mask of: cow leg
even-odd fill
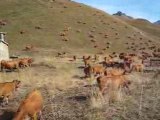
[[[31,118],[31,120],[38,120],[37,114],[35,112],[34,114]]]
[[[106,87],[105,87],[100,90],[103,96],[105,95],[105,93]]]
[[[124,83],[124,86],[126,94],[129,94],[130,96],[131,92],[127,83]]]
[[[2,105],[3,108],[5,105],[8,105],[9,101],[8,97],[9,96],[5,97],[4,98],[1,105]]]
[[[29,67],[28,63],[27,65],[26,63],[26,67]]]
[[[5,67],[3,66],[1,66],[1,71],[4,72],[5,72]]]
[[[4,107],[4,98],[3,94],[0,98],[0,103],[1,107]]]
[[[3,66],[1,64],[1,72],[3,72]]]
[[[18,65],[16,68],[18,72],[20,71]]]
[[[42,116],[42,112],[41,110],[38,114],[38,120],[44,120]]]
[[[3,107],[5,106],[5,102],[3,101],[1,104],[2,108]]]
[[[5,104],[8,105],[9,101],[9,97],[7,97],[9,96],[5,97]]]

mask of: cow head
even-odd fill
[[[28,62],[31,63],[35,62],[34,61],[33,58],[29,58]]]
[[[21,83],[21,81],[17,80],[13,80],[14,85],[15,83],[15,88],[16,90],[20,87]]]

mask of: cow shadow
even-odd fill
[[[77,96],[73,96],[68,98],[69,100],[73,100],[79,102],[86,101],[88,97],[88,96],[83,95],[79,95]]]
[[[83,76],[75,75],[73,76],[72,77],[72,78],[82,80],[86,78]]]
[[[11,111],[4,111],[3,114],[0,115],[0,120],[12,120],[14,116],[15,112]]]
[[[86,68],[84,66],[80,66],[76,68],[82,69]]]
[[[5,70],[1,70],[0,72],[5,73],[18,72],[20,72],[16,69],[10,70],[6,69]]]

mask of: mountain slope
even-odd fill
[[[20,0],[0,0],[0,20],[6,21],[6,25],[0,27],[0,31],[7,31],[7,39],[9,43],[10,51],[15,50],[22,50],[27,44],[31,44],[39,48],[44,48],[51,49],[56,51],[79,52],[86,52],[95,53],[104,51],[109,52],[117,51],[119,52],[128,50],[129,51],[133,51],[138,50],[144,46],[139,45],[140,41],[139,39],[143,38],[142,42],[149,41],[148,36],[140,33],[140,30],[136,29],[130,25],[108,14],[101,11],[82,4],[81,4],[66,0]],[[157,40],[155,39],[153,43]]]
[[[160,25],[160,20],[159,20],[155,22],[154,23],[154,24],[159,25]]]
[[[145,19],[139,19],[141,18],[137,19],[128,19],[128,18],[124,16],[114,15],[116,17],[124,21],[130,25],[139,29],[147,33],[148,35],[149,36],[153,39],[158,39],[157,42],[160,42],[160,38],[159,40],[160,36],[160,26],[159,26],[156,24],[155,23],[153,24],[147,20]]]

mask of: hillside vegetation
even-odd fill
[[[146,42],[147,40],[151,40],[155,46],[158,46],[157,38],[152,39],[153,38],[149,37],[144,33],[142,35],[141,31],[122,21],[108,14],[101,11],[82,4],[77,3],[72,1],[64,0],[18,0],[0,0],[0,20],[5,21],[6,25],[0,26],[0,31],[4,31],[7,32],[7,40],[9,43],[9,47],[11,52],[14,50],[22,50],[26,45],[31,44],[39,48],[46,48],[51,49],[56,51],[79,52],[87,52],[92,53],[120,51],[133,51],[137,50],[144,45],[139,46],[140,40],[141,37],[142,42]]]

